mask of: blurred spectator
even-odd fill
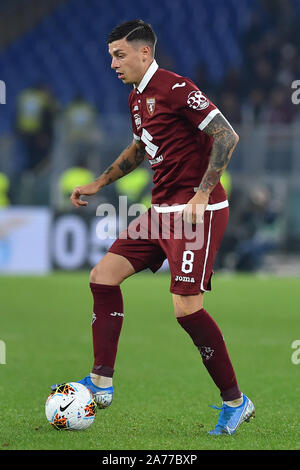
[[[222,110],[222,114],[227,118],[232,125],[240,124],[241,120],[241,105],[235,93],[230,91],[223,91],[220,96],[218,100],[218,107]]]
[[[25,154],[25,169],[29,170],[38,171],[48,160],[51,150],[53,140],[54,126],[54,122],[57,111],[57,104],[49,88],[44,85],[38,85],[32,88],[23,90],[17,98],[16,109],[16,131],[24,146]]]
[[[221,86],[221,91],[229,92],[230,93],[235,94],[235,95],[238,100],[242,98],[244,89],[243,81],[242,72],[240,67],[229,67],[226,71]]]
[[[65,143],[68,147],[68,151],[71,155],[73,163],[79,162],[82,158],[88,158],[98,152],[98,144],[103,140],[103,133],[100,126],[99,119],[99,115],[97,109],[92,104],[85,100],[83,96],[78,93],[65,109],[62,115],[62,123],[64,131],[64,139]]]
[[[270,98],[265,110],[263,117],[264,122],[274,124],[283,123],[288,124],[292,122],[294,114],[295,107],[294,107],[290,98],[290,90],[282,86],[278,86],[273,88],[270,94]]]
[[[262,0],[262,12],[254,13],[251,23],[243,36],[242,47],[244,53],[243,82],[244,97],[243,102],[243,117],[256,123],[264,122],[289,123],[293,121],[296,115],[295,111],[291,105],[290,92],[291,83],[297,76],[297,55],[300,44],[300,31],[293,3],[289,0]]]
[[[242,107],[243,121],[249,123],[255,123],[261,121],[261,117],[265,106],[266,99],[263,90],[258,87],[254,87],[249,93],[247,99],[243,102]]]
[[[96,126],[98,117],[98,113],[94,106],[87,102],[82,95],[78,94],[74,98],[65,109],[63,114],[65,121],[65,129],[67,136],[71,139],[82,139],[86,138],[86,132],[90,133],[91,129],[93,130]]]
[[[269,91],[272,83],[274,83],[274,72],[271,61],[264,57],[260,57],[255,61],[254,70],[253,83],[259,84],[260,89],[262,89],[267,96]]]
[[[73,208],[70,202],[70,197],[73,191],[76,186],[80,186],[88,184],[95,180],[95,176],[87,167],[85,160],[81,160],[76,166],[66,169],[61,175],[59,179],[59,184],[58,188],[59,190],[58,209],[63,210],[69,210]]]
[[[151,183],[152,179],[149,170],[145,167],[141,166],[134,171],[116,181],[116,188],[119,196],[127,196],[129,205],[131,204],[140,203],[149,208],[151,204]]]
[[[245,198],[244,191],[232,190],[230,196],[230,223],[221,245],[215,265],[215,269],[226,269],[244,272],[255,272],[264,268],[266,255],[275,252],[279,245],[281,230],[281,222],[280,211],[273,204],[270,191],[264,186],[256,186],[250,190],[249,194]]]
[[[295,45],[287,42],[282,45],[280,49],[280,60],[276,80],[279,85],[289,88],[292,82],[297,75],[295,75],[294,68],[296,63],[297,51]]]
[[[278,211],[272,205],[271,194],[266,187],[256,187],[251,190],[245,207],[244,207],[239,219],[239,231],[234,252],[236,260],[235,269],[239,271],[257,271],[263,266],[265,255],[274,251],[278,244],[279,236],[280,220]]]

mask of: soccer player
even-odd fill
[[[204,292],[211,290],[211,279],[214,261],[227,224],[229,211],[227,197],[220,180],[238,141],[238,136],[221,112],[190,79],[160,68],[155,59],[156,36],[151,26],[140,19],[120,24],[110,33],[107,40],[112,68],[122,82],[133,86],[129,96],[129,107],[132,119],[133,141],[95,182],[74,188],[71,200],[75,207],[87,206],[88,202],[80,197],[93,195],[103,188],[137,168],[147,158],[153,171],[152,208],[137,219],[134,227],[140,227],[141,238],[131,236],[133,232],[131,224],[112,245],[108,252],[92,270],[90,276],[90,285],[94,305],[92,322],[94,365],[90,374],[80,381],[92,390],[99,407],[109,407],[113,397],[113,377],[119,337],[124,316],[122,295],[120,285],[128,277],[147,268],[157,271],[164,261],[168,260],[171,277],[170,291],[172,295],[175,315],[180,326],[184,329],[198,349],[205,367],[219,390],[223,402],[217,424],[210,434],[234,434],[241,423],[254,416],[254,406],[248,397],[241,392],[221,331],[213,319],[203,306]],[[163,230],[169,219],[170,237],[154,236],[150,228],[152,218],[156,220],[158,229]],[[192,247],[185,230],[179,238],[177,229],[184,226],[192,227],[194,235],[201,243]]]

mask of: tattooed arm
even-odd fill
[[[138,141],[134,139],[132,143],[125,149],[110,167],[106,169],[102,175],[97,180],[99,184],[99,189],[115,181],[120,178],[129,173],[139,166],[145,158],[145,151],[143,145]]]
[[[188,203],[184,211],[184,220],[191,223],[199,222],[203,217],[204,212],[208,203],[209,196],[220,180],[222,174],[226,168],[237,143],[239,139],[239,137],[222,114],[217,114],[203,130],[208,135],[214,139],[207,170],[203,176],[202,180],[195,195]]]
[[[205,127],[204,132],[214,139],[213,146],[211,152],[209,164],[200,184],[198,190],[209,195],[220,180],[222,174],[226,168],[239,138],[226,119],[221,114],[217,114],[211,122]]]
[[[81,195],[90,196],[96,194],[101,188],[113,182],[134,170],[137,166],[141,164],[145,157],[145,151],[142,144],[134,139],[132,143],[124,150],[111,166],[104,171],[97,180],[89,184],[75,188],[70,198],[75,207],[83,206],[87,206],[89,202],[80,200]]]

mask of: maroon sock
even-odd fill
[[[203,363],[216,385],[219,389],[223,400],[228,401],[234,400],[241,397],[241,393],[238,386],[234,370],[227,351],[223,336],[218,326],[209,314],[203,308],[192,314],[182,317],[177,318],[179,323],[190,336],[201,355]]]
[[[92,325],[94,357],[94,364],[92,372],[101,376],[112,377],[114,372],[114,367],[117,351],[119,338],[122,326],[124,314],[123,313],[123,302],[121,290],[119,286],[113,286],[94,283],[90,283],[90,287],[93,295],[94,303]]]

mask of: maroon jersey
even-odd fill
[[[157,61],[153,61],[138,87],[134,87],[129,96],[129,107],[131,115],[134,138],[143,142],[149,162],[154,172],[153,178],[152,203],[159,205],[163,204],[172,205],[185,204],[192,198],[207,168],[212,147],[213,139],[202,131],[215,115],[220,112],[216,107],[197,87],[190,79],[166,70],[158,68]],[[219,182],[210,195],[209,204],[219,203],[226,200],[226,193]]]

